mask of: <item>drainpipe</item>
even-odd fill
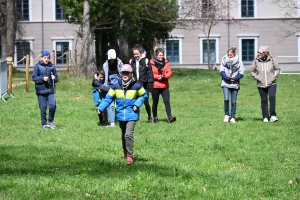
[[[230,18],[229,20],[230,17],[230,13],[229,8],[230,8],[229,4],[229,0],[227,0],[227,4],[228,14],[228,50],[230,47],[230,20],[229,22]]]
[[[43,4],[44,0],[42,0],[42,52],[44,49],[44,22],[43,18],[44,12],[43,8],[44,8]]]

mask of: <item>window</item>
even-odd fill
[[[64,11],[63,10],[59,5],[57,0],[55,0],[55,12],[56,20],[64,20]]]
[[[52,39],[53,41],[53,49],[54,49],[56,54],[55,55],[55,64],[58,65],[65,65],[66,63],[66,57],[65,52],[68,51],[70,52],[71,51],[72,43],[72,39]]]
[[[26,58],[25,60],[24,56],[25,58],[28,53],[30,60],[29,65],[32,66],[33,66],[32,54],[33,44],[33,39],[25,39],[21,40],[17,40],[15,44],[15,50],[14,63],[16,63],[16,66],[24,66],[25,68],[26,62]]]
[[[252,62],[255,58],[257,50],[257,45],[258,35],[254,36],[241,36],[240,34],[239,39],[239,52],[240,58],[241,58],[243,62]]]
[[[181,64],[181,60],[182,60],[181,56],[182,54],[181,52],[182,38],[177,38],[177,37],[175,38],[170,38],[167,40],[166,41],[165,47],[166,51],[166,58],[170,63],[174,63]]]
[[[244,17],[255,17],[256,15],[256,11],[255,7],[256,3],[256,0],[240,0],[241,10],[241,15],[239,16]]]
[[[16,9],[18,13],[18,19],[21,21],[29,21],[29,0],[17,0],[16,3]]]
[[[208,63],[208,55],[210,55],[210,63],[218,63],[219,61],[219,36],[212,36],[209,38],[209,42],[207,42],[207,38],[203,36],[203,37],[200,38],[200,63]],[[209,46],[209,53],[208,50],[208,44]]]
[[[213,2],[215,1],[211,0],[202,0],[201,9],[202,9],[201,12],[201,16],[204,18],[213,18],[215,14],[215,8],[213,6]]]

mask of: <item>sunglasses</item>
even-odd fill
[[[120,73],[123,75],[128,75],[132,72],[128,72],[125,71]]]

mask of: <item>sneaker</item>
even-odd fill
[[[271,122],[277,122],[278,120],[279,119],[275,116],[271,116],[270,121]]]
[[[231,118],[230,121],[230,122],[235,123],[235,121],[236,123],[235,118]]]
[[[268,122],[268,118],[264,118],[263,121],[264,122]]]
[[[48,127],[47,125],[42,125],[42,129],[46,130]]]
[[[148,123],[153,123],[153,121],[152,117],[149,117],[148,119]]]
[[[174,116],[175,117],[171,116],[168,118],[169,123],[175,122],[176,121],[176,117]]]
[[[111,123],[110,125],[111,127],[115,127],[115,123]]]
[[[158,123],[159,122],[158,117],[154,117],[154,123]]]
[[[228,115],[225,115],[224,120],[224,122],[229,122],[230,118]]]
[[[48,127],[52,129],[56,129],[56,125],[52,122],[48,122]]]
[[[133,158],[129,156],[126,158],[126,161],[127,165],[133,164]]]

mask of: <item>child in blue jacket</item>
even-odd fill
[[[105,76],[105,72],[102,70],[95,72],[94,77],[92,83],[92,87],[94,88],[92,93],[94,101],[94,103],[96,107],[100,105],[101,102],[105,97],[110,88],[104,85]],[[98,115],[100,125],[106,126],[110,125],[108,123],[107,111],[106,109],[103,113],[99,114]]]
[[[143,104],[148,97],[147,93],[140,83],[136,82],[133,78],[133,72],[132,67],[128,64],[121,66],[120,73],[122,80],[118,80],[118,83],[114,84],[110,89],[104,100],[100,104],[97,108],[98,115],[100,114],[116,99],[116,114],[122,133],[122,144],[124,152],[124,156],[128,165],[133,163],[134,134],[134,129],[136,121],[139,119],[139,109]]]

